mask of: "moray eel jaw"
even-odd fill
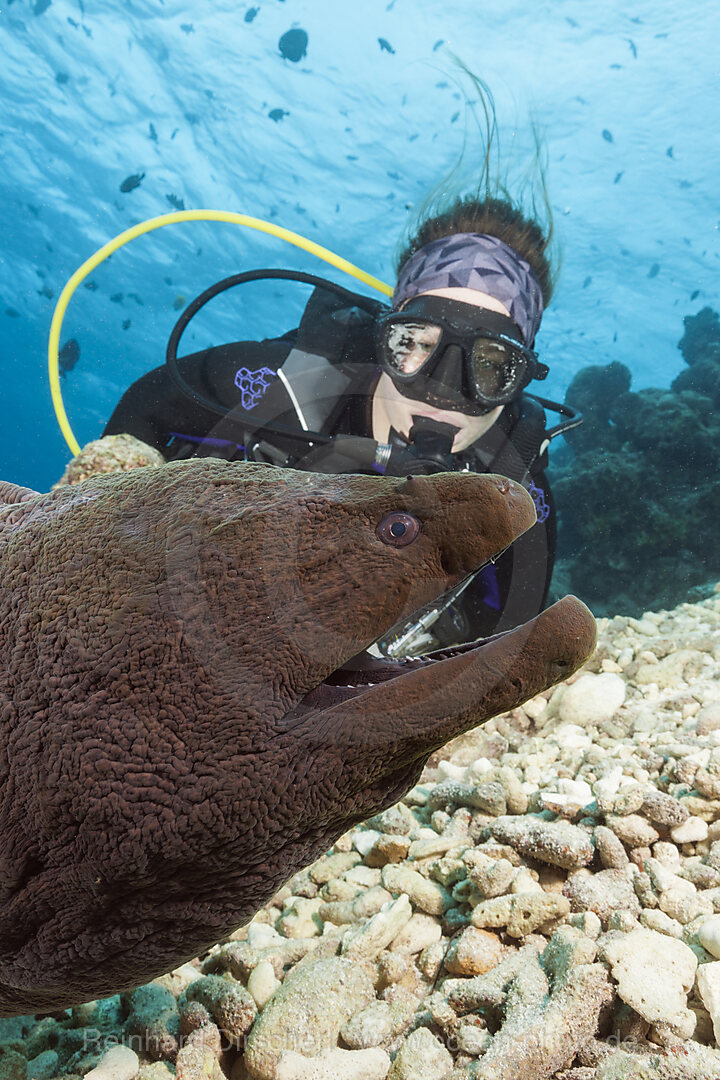
[[[583,603],[569,595],[521,627],[488,639],[406,660],[388,660],[361,657],[330,675],[321,685],[307,694],[286,720],[301,744],[306,741],[323,760],[323,746],[330,748],[328,756],[342,758],[342,809],[354,819],[369,816],[397,800],[417,780],[428,757],[443,744],[497,714],[506,711],[571,675],[592,654],[596,639],[595,619]],[[321,769],[331,768],[324,760]]]

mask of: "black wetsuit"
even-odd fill
[[[166,367],[155,369],[133,383],[120,400],[103,434],[130,433],[159,450],[168,461],[201,455],[302,468],[308,442],[293,438],[291,433],[304,429],[328,435],[372,436],[371,398],[381,372],[374,355],[372,318],[366,312],[317,293],[308,304],[299,329],[276,339],[230,343],[182,358],[177,365],[182,376],[200,395],[217,403],[225,415],[210,410],[175,386]],[[537,614],[545,603],[554,561],[556,524],[553,501],[544,470],[547,463],[544,409],[530,395],[523,395],[506,407],[490,430],[466,450],[450,456],[447,467],[478,472],[499,472],[525,484],[536,503],[539,521],[493,564],[487,567],[431,628],[440,645],[473,639],[513,627]]]

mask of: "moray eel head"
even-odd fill
[[[7,1014],[55,1009],[138,985],[200,953],[248,920],[292,874],[324,852],[346,828],[398,800],[417,780],[430,753],[450,739],[543,690],[577,669],[594,647],[594,620],[581,602],[568,597],[524,626],[490,640],[408,661],[371,660],[364,651],[397,622],[459,582],[506,547],[536,520],[532,501],[521,487],[499,476],[466,474],[400,478],[314,475],[204,459],[96,478],[44,495],[0,484],[0,669],[2,798],[0,813],[0,1012]]]

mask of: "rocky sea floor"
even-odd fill
[[[297,876],[244,928],[202,958],[131,993],[76,1007],[67,1014],[0,1020],[0,1080],[46,1080],[63,1075],[101,1080],[224,1080],[621,1080],[720,1080],[720,588],[712,597],[673,610],[601,621],[596,655],[572,679],[446,746],[432,757],[421,781],[401,803],[343,836],[328,854]]]

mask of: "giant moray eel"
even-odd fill
[[[203,459],[96,478],[45,495],[0,484],[0,676],[2,801],[0,823],[0,1012],[7,1015],[53,1009],[130,988],[190,959],[247,921],[293,873],[325,851],[345,829],[397,801],[417,780],[429,754],[450,739],[574,672],[594,647],[594,620],[580,601],[567,597],[523,627],[481,644],[406,662],[375,661],[367,669],[352,660],[399,619],[460,581],[534,523],[534,508],[524,489],[499,476],[446,474],[409,479],[316,475]]]

